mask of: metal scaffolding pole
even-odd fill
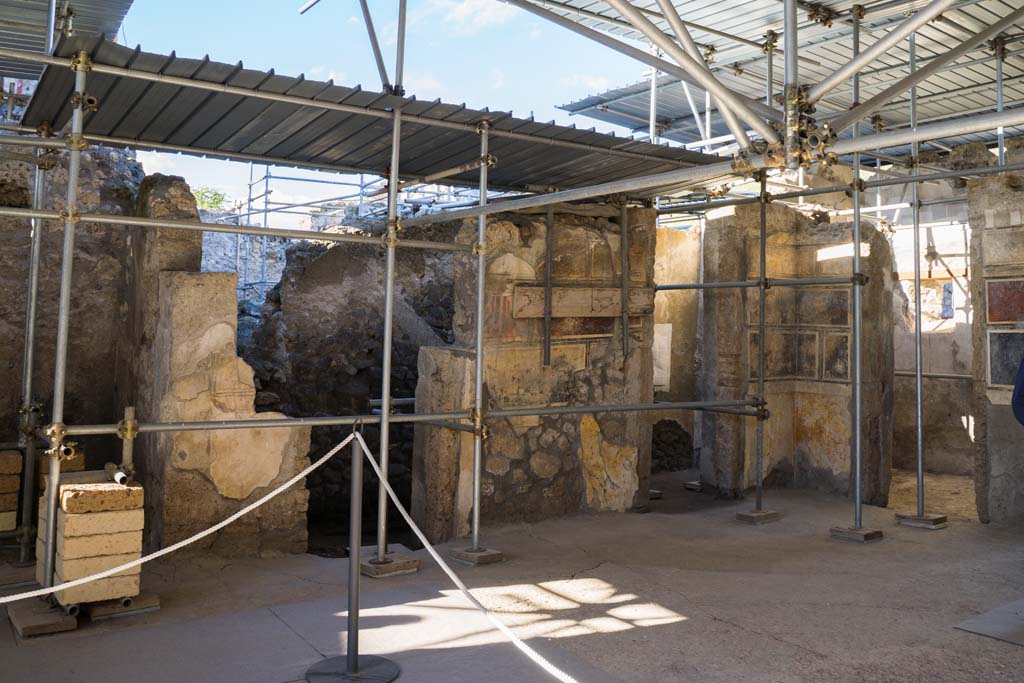
[[[858,121],[862,120],[895,98],[895,96],[908,90],[914,85],[925,80],[941,70],[944,65],[954,62],[984,42],[992,39],[1024,17],[1024,6],[1013,11],[995,23],[988,25],[981,31],[971,36],[959,45],[931,61],[926,67],[916,70],[878,93],[865,102],[854,107],[849,111],[829,122],[828,126],[838,133]]]
[[[837,527],[831,528],[831,536],[838,539],[864,542],[882,539],[882,531],[863,528],[862,511],[862,330],[863,325],[862,294],[864,281],[861,271],[861,208],[863,185],[861,177],[861,160],[859,150],[853,156],[852,189],[853,214],[852,233],[852,268],[853,328],[851,336],[853,356],[852,371],[852,416],[853,448],[852,456],[854,511],[854,523],[852,528]],[[852,41],[854,59],[860,52],[860,23],[862,11],[854,11],[852,15],[853,25]],[[859,74],[854,72],[852,80],[852,103],[858,102],[860,89]],[[859,137],[859,125],[854,125],[853,134],[854,139]],[[854,10],[863,10],[859,5]]]
[[[470,564],[484,564],[500,561],[503,557],[500,551],[483,547],[480,543],[480,529],[483,446],[486,431],[484,423],[485,406],[484,393],[485,367],[485,347],[486,259],[486,240],[487,220],[486,215],[480,214],[477,221],[477,241],[475,247],[477,272],[476,306],[475,317],[474,382],[474,406],[471,413],[473,425],[472,488],[471,543],[469,548],[452,552],[454,558]],[[487,164],[480,166],[479,179],[479,206],[487,206],[488,168]],[[481,157],[488,156],[489,126],[485,121],[479,128]]]
[[[28,286],[23,353],[21,399],[19,429],[19,444],[23,452],[23,475],[21,497],[21,513],[19,533],[19,564],[30,564],[35,547],[34,518],[36,511],[36,429],[38,425],[40,409],[33,397],[34,349],[40,263],[44,225],[42,219],[34,218],[30,221],[31,229]],[[33,208],[41,211],[44,207],[46,196],[46,176],[43,168],[37,163],[33,170]],[[47,19],[44,49],[47,56],[53,52],[57,0],[49,0],[47,8]],[[37,158],[42,156],[42,149],[36,151]]]
[[[554,243],[554,211],[553,206],[548,206],[546,214],[545,249],[545,272],[544,279],[545,285],[544,308],[544,339],[543,364],[548,367],[551,363],[552,288],[553,253]]]
[[[784,87],[785,137],[784,141],[785,153],[785,165],[788,170],[796,170],[800,165],[800,141],[799,137],[800,121],[800,98],[798,78],[798,32],[797,0],[784,0],[784,73],[785,83]]]
[[[55,560],[58,498],[62,455],[71,447],[65,444],[64,406],[67,363],[75,235],[78,212],[78,192],[82,150],[85,142],[81,139],[86,105],[86,78],[90,63],[88,54],[83,51],[78,53],[74,66],[75,98],[72,103],[71,136],[68,162],[63,251],[62,255],[51,423],[46,431],[50,443],[48,472],[45,501],[46,512],[43,567],[43,587],[53,586]]]
[[[399,164],[402,120],[400,110],[396,107],[393,118],[391,158],[389,173],[387,220],[385,278],[385,295],[381,403],[380,442],[379,461],[382,479],[379,487],[376,558],[370,562],[381,565],[389,563],[387,556],[387,518],[388,498],[384,483],[388,475],[389,426],[391,418],[391,379],[396,253],[398,241],[398,203]]]
[[[626,371],[626,363],[629,352],[629,309],[630,293],[629,270],[629,229],[628,206],[624,201],[620,208],[620,218],[619,222],[620,234],[620,298],[622,334],[623,368]]]
[[[388,93],[391,89],[391,85],[370,11],[367,0],[360,0],[360,5],[365,25],[376,65],[382,85],[382,90]]]
[[[759,402],[755,441],[755,504],[753,512],[737,512],[737,519],[746,523],[761,524],[776,521],[782,517],[778,512],[763,510],[764,454],[764,423],[768,416],[766,396],[766,316],[768,280],[767,275],[767,212],[768,204],[771,200],[767,192],[767,171],[761,170],[759,181],[760,218],[759,227],[759,259],[758,304],[758,346],[757,397]]]
[[[923,367],[922,328],[921,255],[920,235],[921,225],[920,214],[922,203],[919,198],[919,184],[911,183],[911,205],[913,230],[914,344],[915,425],[917,509],[915,514],[896,514],[897,523],[905,526],[936,529],[945,527],[947,521],[945,515],[926,515],[925,508],[923,410]],[[909,100],[910,127],[917,128],[917,88],[911,86]],[[915,177],[919,175],[920,141],[913,141],[911,149],[912,160],[911,175]],[[916,32],[909,37],[909,58],[911,75],[916,69]]]
[[[259,296],[257,303],[261,307],[265,297],[266,269],[267,239],[266,232],[261,237],[260,269]],[[265,166],[264,188],[263,227],[269,230],[269,202],[270,190],[269,186],[270,178],[270,165]]]
[[[1004,112],[1004,63],[1006,56],[1006,50],[1005,41],[1001,38],[994,41],[995,62],[996,70],[996,82],[997,112]],[[1000,126],[997,129],[998,162],[1000,166],[1005,164],[1005,134],[1004,127]]]

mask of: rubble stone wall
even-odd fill
[[[291,245],[287,251],[287,263],[280,283],[269,292],[260,321],[251,338],[240,338],[240,353],[255,369],[256,403],[260,410],[277,410],[293,416],[350,415],[371,414],[370,398],[380,398],[382,376],[384,312],[384,249],[371,245],[340,243],[304,242]],[[443,345],[452,341],[452,253],[399,247],[397,259],[392,366],[392,396],[412,397],[418,384],[417,357],[420,347]],[[349,469],[346,459],[335,459],[309,477],[311,521],[326,519],[331,527],[343,524],[348,514]],[[389,478],[399,494],[408,500],[411,483],[413,433],[411,425],[396,424],[390,429]],[[313,429],[311,458],[323,454],[351,432],[349,427],[324,427]],[[406,229],[402,236],[452,242],[458,224]],[[369,476],[364,480],[367,524],[376,516],[376,484]],[[379,428],[368,424],[362,430],[371,448],[379,444]]]
[[[116,340],[122,332],[122,292],[125,280],[126,230],[118,227],[78,223],[76,233],[70,319],[65,418],[68,423],[106,423],[117,414],[115,395]],[[16,441],[20,402],[31,233],[29,220],[3,217],[0,222],[0,333],[7,343],[0,345],[0,381],[7,390],[0,392],[0,441]],[[34,349],[33,398],[41,404],[44,417],[51,413],[63,231],[63,224],[44,220]],[[131,214],[144,172],[132,153],[96,147],[82,155],[78,209],[83,213]],[[33,174],[31,165],[13,161],[0,161],[0,205],[31,208]],[[46,209],[61,210],[65,208],[67,172],[63,154],[57,167],[46,172]],[[84,437],[77,439],[88,455],[92,467],[120,450],[116,440],[105,437]],[[12,150],[24,154],[24,147]]]
[[[584,216],[556,207],[552,239],[552,328],[550,365],[544,365],[544,281],[547,226],[544,215],[500,214],[487,220],[484,383],[486,409],[558,405],[646,403],[653,399],[652,345],[654,302],[653,279],[655,213],[649,209],[630,209],[628,253],[630,332],[629,355],[622,354],[620,227],[616,207],[596,206],[575,209]],[[481,517],[485,523],[533,520],[587,510],[624,510],[647,503],[650,467],[651,419],[634,413],[587,414],[531,416],[489,420],[484,448]],[[472,495],[472,435],[422,424],[416,426],[412,499],[414,517],[430,538],[440,541],[467,533]],[[466,410],[473,405],[474,325],[476,306],[476,258],[462,252],[455,257],[454,346],[421,348],[416,403],[418,412]],[[477,221],[467,221],[457,236],[462,243],[476,242]]]
[[[1010,404],[1017,369],[1024,358],[1024,177],[1010,174],[970,180],[967,186],[970,221],[973,229],[970,249],[972,273],[971,291],[974,308],[972,328],[974,348],[973,368],[973,435],[976,448],[975,473],[976,498],[979,517],[983,522],[1018,522],[1024,519],[1024,458],[1020,457],[1024,429],[1013,416]]]
[[[771,417],[765,424],[765,475],[775,483],[847,491],[852,480],[851,367],[852,304],[849,286],[773,287],[767,293],[766,390]],[[865,502],[884,505],[887,500],[892,443],[893,391],[892,290],[891,251],[882,233],[863,227],[862,270],[870,279],[863,292],[863,486]],[[738,399],[756,395],[758,289],[711,289],[705,293],[703,398],[707,399]],[[843,223],[815,223],[790,207],[774,204],[768,207],[768,278],[848,277],[852,270],[851,225]],[[754,419],[711,412],[703,413],[702,479],[728,497],[737,497],[754,484]],[[705,235],[705,274],[707,282],[758,279],[760,207],[747,205],[710,214]]]

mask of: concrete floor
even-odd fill
[[[648,514],[605,514],[486,529],[485,542],[506,552],[507,563],[457,570],[478,597],[557,664],[584,682],[639,681],[1024,681],[1024,648],[953,629],[961,620],[1024,597],[1024,530],[986,526],[956,518],[941,532],[895,527],[891,510],[865,507],[865,522],[885,531],[885,541],[864,547],[828,539],[829,526],[850,522],[851,505],[839,497],[797,491],[768,491],[768,505],[786,514],[779,524],[754,528],[734,522],[734,512],[749,508],[749,502],[727,503],[681,489],[681,478],[668,475],[656,481],[664,496]],[[74,633],[16,644],[6,621],[0,627],[0,681],[118,683],[122,681],[283,683],[301,679],[304,669],[322,657],[343,651],[345,560],[307,556],[244,562],[191,557],[153,565],[145,572],[144,586],[161,594],[164,608],[158,613],[87,625]],[[363,651],[391,656],[403,666],[402,681],[520,683],[549,681],[457,596],[439,570],[425,557],[425,569],[418,574],[363,583]]]
[[[945,514],[949,517],[978,522],[976,503],[975,483],[972,477],[949,474],[941,474],[924,472],[925,496],[925,511]],[[901,470],[892,470],[888,509],[901,512],[915,512],[917,507],[917,477],[915,471]]]

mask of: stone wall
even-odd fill
[[[1024,358],[1024,177],[1009,174],[968,181],[968,204],[973,231],[970,248],[972,273],[971,291],[974,308],[972,330],[974,347],[973,374],[973,435],[976,448],[975,477],[977,506],[980,521],[1012,522],[1024,520],[1024,458],[1020,457],[1024,428],[1013,418],[1010,403],[1016,370]]]
[[[275,409],[294,416],[351,415],[371,413],[370,398],[380,398],[383,353],[384,251],[380,247],[362,244],[307,242],[291,245],[280,284],[269,292],[261,320],[251,339],[241,338],[240,353],[254,368],[259,409]],[[449,343],[452,338],[452,253],[399,247],[397,260],[392,361],[392,396],[413,397],[417,382],[417,354],[420,347]],[[332,526],[344,523],[348,513],[349,470],[345,460],[339,457],[310,476],[310,521],[326,520]],[[411,425],[394,425],[391,430],[389,478],[400,495],[409,500],[413,434]],[[311,458],[326,452],[349,433],[350,428],[314,428]],[[403,236],[452,242],[459,224],[407,229]],[[367,525],[376,513],[376,485],[366,476]],[[377,447],[380,432],[374,424],[363,428],[369,445]]]
[[[551,365],[543,365],[543,305],[546,223],[543,215],[502,214],[489,218],[486,237],[487,259],[484,384],[486,410],[530,406],[647,403],[653,399],[652,377],[654,213],[650,208],[629,210],[630,345],[628,357],[623,355],[622,337],[618,209],[612,206],[576,207],[577,215],[556,207],[552,257],[552,332]],[[481,518],[486,523],[532,520],[590,510],[623,510],[647,504],[651,437],[649,418],[633,413],[517,417],[488,421],[489,434],[484,443]],[[472,435],[426,425],[416,425],[412,512],[430,539],[443,540],[467,533],[471,507]],[[454,347],[421,348],[416,403],[418,412],[465,410],[473,405],[474,327],[476,300],[476,258],[464,253],[455,257]],[[476,242],[476,220],[469,220],[457,236],[464,243]]]
[[[199,273],[202,260],[202,233],[168,228],[131,228],[128,235],[131,256],[126,269],[126,326],[118,347],[119,405],[135,405],[138,421],[167,422],[254,418],[255,389],[251,368],[236,356],[237,324],[236,278],[233,274]],[[139,479],[146,488],[146,545],[151,550],[177,542],[221,520],[304,468],[308,449],[308,428],[285,429],[193,431],[141,435],[136,444],[135,460]],[[197,545],[226,555],[265,555],[306,550],[306,491],[300,487],[281,495],[264,507]],[[147,177],[140,189],[135,213],[144,217],[195,220],[199,217],[190,188],[181,178],[157,175]]]
[[[116,415],[114,368],[116,364],[115,341],[123,330],[121,305],[127,247],[126,230],[116,227],[82,223],[77,225],[71,306],[65,418],[68,423],[105,423]],[[30,225],[27,219],[0,218],[0,333],[7,342],[0,346],[0,381],[6,389],[0,393],[0,441],[17,441],[30,245]],[[63,236],[63,224],[44,220],[37,313],[33,391],[45,417],[51,413],[52,389]],[[83,154],[79,196],[79,211],[131,215],[143,173],[133,154],[104,148],[95,148]],[[4,206],[31,207],[33,171],[28,164],[0,160],[0,201]],[[47,172],[46,209],[64,210],[67,176],[62,154],[59,166]],[[90,466],[101,464],[120,449],[115,440],[106,437],[78,438],[90,458]]]
[[[847,491],[852,479],[851,378],[850,349],[852,310],[848,286],[800,288],[778,287],[767,290],[767,401],[772,416],[765,424],[765,474],[774,483]],[[863,296],[863,489],[865,503],[886,504],[891,462],[893,401],[892,290],[891,251],[884,235],[867,226],[863,227],[862,270],[870,279]],[[706,291],[704,324],[705,364],[701,380],[703,398],[730,400],[756,395],[758,289],[724,289]],[[851,225],[843,223],[815,223],[791,208],[772,203],[768,208],[768,278],[794,278],[848,276],[852,270]],[[735,497],[754,484],[754,419],[708,412],[703,414],[702,479],[726,497]],[[710,213],[705,236],[705,275],[707,282],[758,279],[759,206],[747,205]]]

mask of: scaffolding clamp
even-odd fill
[[[83,134],[79,133],[73,133],[65,136],[65,146],[72,151],[85,151],[89,149],[89,144]]]
[[[487,132],[491,127],[491,123],[487,120],[483,120],[476,125],[476,134],[483,134]]]
[[[758,281],[758,286],[766,291],[771,288],[771,280],[766,277],[761,277]]]
[[[35,439],[36,432],[36,428],[38,424],[38,418],[41,413],[41,404],[32,402],[27,407],[23,406],[19,409],[20,421],[19,427],[21,436],[27,441]]]
[[[471,251],[472,251],[472,254],[478,256],[486,254],[486,245],[484,241],[477,241],[473,243]]]
[[[87,72],[91,71],[93,67],[93,63],[85,51],[79,51],[70,61],[69,66],[72,71],[82,71]]]
[[[76,91],[70,98],[70,103],[72,107],[82,109],[83,112],[96,112],[98,109],[98,99],[96,96]]]
[[[497,157],[491,154],[487,154],[481,157],[481,162],[489,168],[493,168],[497,163]]]
[[[827,28],[831,28],[834,20],[838,17],[836,12],[826,7],[818,5],[810,5],[807,17],[809,21],[821,24]]]
[[[852,284],[856,286],[863,287],[869,283],[870,279],[866,274],[862,273],[853,273],[851,280]]]
[[[861,178],[857,178],[852,180],[851,185],[851,189],[855,192],[864,192],[866,189],[865,181]]]
[[[44,121],[37,125],[36,129],[36,133],[41,137],[46,138],[50,138],[54,136],[54,131],[52,125],[49,121]]]
[[[764,42],[762,46],[762,53],[767,54],[771,53],[776,49],[778,42],[778,33],[772,30],[766,32],[764,38]]]
[[[855,17],[861,20],[865,18],[865,9],[863,5],[859,4],[854,4],[851,8],[851,17]]]
[[[754,173],[755,169],[747,155],[740,153],[733,158],[732,165],[733,170],[738,174],[746,176]]]
[[[69,224],[77,224],[80,220],[81,217],[77,210],[73,209],[69,211],[67,209],[59,211],[59,215],[61,219],[62,217],[64,223]]]
[[[129,419],[127,418],[117,422],[116,434],[120,439],[129,441],[137,438],[139,431],[139,423],[133,418]]]

